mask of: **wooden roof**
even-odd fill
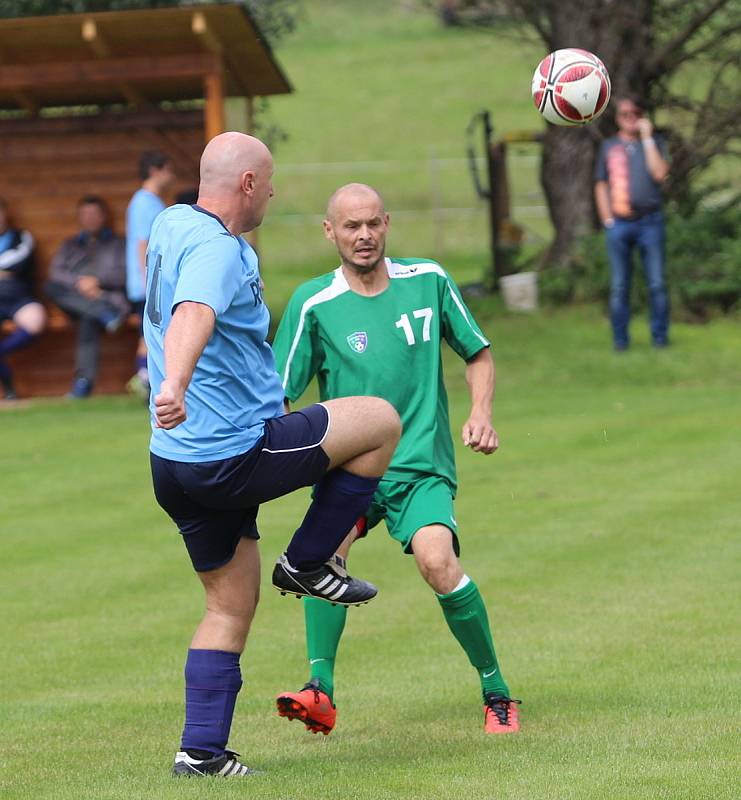
[[[226,93],[231,96],[254,96],[287,93],[292,90],[289,82],[244,6],[232,3],[225,4],[4,19],[0,19],[0,109],[25,109],[33,111],[50,106],[129,103],[146,104],[203,97],[203,76],[223,65]]]

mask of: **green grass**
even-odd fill
[[[3,653],[0,662],[0,794],[5,800],[253,797],[297,800],[321,798],[571,798],[727,800],[737,797],[739,698],[738,599],[741,349],[736,320],[722,320],[705,327],[674,326],[675,347],[663,353],[649,349],[644,320],[636,320],[634,350],[618,357],[609,352],[606,322],[590,309],[519,317],[486,302],[476,309],[495,345],[499,376],[496,422],[503,443],[499,454],[487,459],[458,448],[461,489],[457,505],[465,564],[488,600],[502,667],[522,705],[523,732],[517,737],[487,738],[482,734],[477,678],[445,628],[435,600],[381,527],[354,550],[355,571],[379,583],[380,597],[367,607],[351,611],[338,665],[339,728],[328,738],[311,736],[274,715],[272,697],[306,677],[300,604],[273,592],[265,575],[264,595],[243,661],[244,684],[230,743],[266,773],[247,784],[174,782],[167,773],[181,725],[181,671],[189,636],[201,610],[200,590],[173,527],[153,502],[147,471],[147,423],[142,408],[125,398],[105,398],[77,404],[47,401],[1,412]],[[266,566],[279,554],[307,501],[304,493],[266,505],[260,517]],[[467,412],[461,364],[451,357],[447,362],[453,425],[458,430]]]
[[[303,4],[306,12],[298,27],[277,49],[277,55],[294,85],[294,94],[271,99],[272,116],[291,136],[280,148],[280,157],[290,163],[404,159],[414,160],[433,151],[442,158],[463,155],[461,135],[472,114],[484,108],[496,108],[495,126],[501,131],[524,127],[539,128],[543,124],[532,105],[529,84],[543,48],[533,39],[528,43],[490,31],[443,29],[434,14],[405,12],[399,0],[378,0],[371,4],[358,0],[309,0]]]

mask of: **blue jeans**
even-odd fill
[[[650,327],[653,344],[661,346],[668,343],[669,303],[665,283],[665,226],[662,212],[658,211],[634,220],[616,219],[613,226],[607,229],[607,249],[611,270],[610,313],[615,347],[621,349],[629,346],[630,294],[632,271],[632,251],[637,246],[642,261],[650,298]]]

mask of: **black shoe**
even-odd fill
[[[74,399],[86,399],[92,393],[93,385],[89,379],[82,377],[77,377],[74,381],[71,390],[66,396],[67,398]]]
[[[327,601],[334,605],[351,606],[367,603],[377,595],[377,588],[368,582],[354,578],[341,569],[337,569],[331,561],[313,570],[302,571],[293,569],[284,553],[276,563],[272,578],[273,586],[283,594],[292,594],[298,597],[308,596]]]
[[[237,753],[227,750],[224,754],[208,759],[201,760],[191,757],[186,751],[180,751],[176,753],[172,774],[176,776],[195,777],[215,776],[220,777],[248,777],[259,773],[259,771],[252,769],[240,762]]]

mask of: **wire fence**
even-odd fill
[[[388,247],[390,254],[427,256],[443,261],[450,254],[488,254],[490,238],[487,202],[477,195],[471,178],[469,161],[464,158],[439,158],[432,154],[428,158],[409,161],[396,160],[286,164],[278,162],[274,178],[275,194],[270,211],[260,231],[260,248],[270,261],[297,265],[327,258],[331,251],[323,237],[321,226],[328,197],[341,185],[356,181],[373,185],[383,196],[392,221]],[[539,153],[524,147],[520,149],[511,148],[508,159],[512,219],[526,230],[526,241],[542,241],[550,230],[546,206],[539,181]],[[481,157],[476,164],[482,173],[487,169]]]

